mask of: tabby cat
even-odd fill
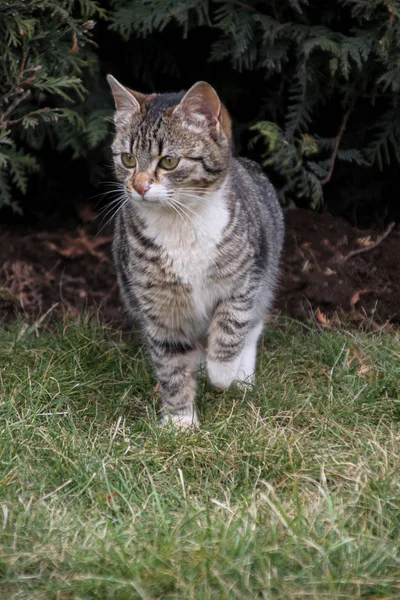
[[[197,426],[199,422],[195,405],[197,369],[203,356],[210,382],[221,389],[234,383],[253,384],[257,342],[277,288],[278,268],[284,233],[283,218],[275,190],[258,165],[250,160],[232,157],[231,122],[227,111],[213,88],[205,82],[198,82],[186,92],[144,95],[126,88],[109,74],[108,79],[116,105],[115,125],[116,131],[112,147],[117,178],[121,187],[121,204],[116,217],[113,251],[121,296],[128,312],[138,320],[155,368],[161,397],[162,422],[171,421],[181,427]]]

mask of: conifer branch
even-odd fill
[[[323,185],[329,182],[332,176],[338,152],[341,140],[344,132],[346,128],[349,117],[354,108],[355,103],[355,99],[353,99],[349,107],[344,115],[338,132],[335,138],[333,150],[330,159],[329,164],[329,168],[328,172],[326,176],[322,181]]]
[[[20,118],[6,121],[6,128],[11,125],[14,125],[21,122],[30,117],[37,116],[44,113],[48,113],[52,110],[48,107],[43,108],[31,111],[25,114],[21,117]]]
[[[5,122],[7,128],[7,123],[10,123],[7,120],[8,115],[10,115],[15,109],[19,104],[27,99],[31,96],[31,90],[26,90],[24,93],[19,96],[16,96],[10,105],[4,112],[1,116],[0,120],[3,124]]]
[[[274,16],[277,21],[279,22],[280,19],[279,18],[278,9],[277,11],[275,0],[271,0],[271,9]]]
[[[35,156],[27,150],[40,151],[47,137],[53,150],[72,148],[75,156],[84,155],[92,145],[88,140],[90,136],[99,143],[98,121],[95,138],[92,131],[85,130],[85,123],[76,107],[66,108],[66,103],[76,103],[82,100],[86,92],[82,82],[84,70],[92,67],[99,59],[91,48],[86,51],[85,59],[70,52],[70,34],[89,44],[92,36],[88,24],[94,15],[105,16],[104,11],[96,0],[80,0],[72,13],[72,0],[47,0],[43,3],[33,0],[13,0],[4,12],[0,7],[0,46],[2,61],[0,72],[0,207],[9,206],[14,210],[19,210],[18,202],[14,198],[14,190],[18,189],[23,194],[27,194],[30,175],[40,168]],[[54,127],[60,118],[63,122]],[[97,108],[89,117],[97,113]]]
[[[244,3],[239,0],[229,0],[229,2],[247,10],[254,12],[256,12],[256,10],[255,8]]]

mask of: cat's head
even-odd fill
[[[188,92],[144,95],[125,87],[109,74],[107,78],[111,87],[116,107],[115,121],[116,131],[112,147],[116,174],[129,196],[135,201],[168,205],[173,198],[187,205],[193,204],[199,197],[206,197],[211,191],[219,188],[225,179],[231,162],[231,122],[227,111],[221,103],[215,90],[205,82],[197,82]]]

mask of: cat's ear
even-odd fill
[[[117,111],[129,111],[135,113],[140,112],[140,104],[138,100],[132,92],[117,81],[111,74],[107,75],[107,80],[111,88],[115,102],[115,106]]]
[[[208,125],[214,128],[219,129],[221,123],[222,109],[222,105],[216,92],[212,86],[205,82],[201,81],[195,84],[190,88],[181,101],[176,107],[173,112],[182,117],[189,123],[196,126]]]
[[[111,88],[113,95],[117,112],[123,113],[128,111],[134,114],[141,112],[143,106],[155,98],[156,94],[147,95],[137,92],[125,87],[121,84],[111,75],[107,75],[107,80]]]

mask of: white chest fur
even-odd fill
[[[214,304],[217,290],[211,288],[207,280],[207,272],[215,260],[218,246],[222,239],[223,232],[229,221],[229,214],[225,200],[223,187],[212,195],[200,200],[196,206],[186,210],[186,214],[179,215],[172,210],[150,211],[146,214],[146,234],[151,238],[163,249],[172,265],[172,270],[182,283],[191,285],[193,292],[193,302],[198,316],[206,316],[208,308]]]

